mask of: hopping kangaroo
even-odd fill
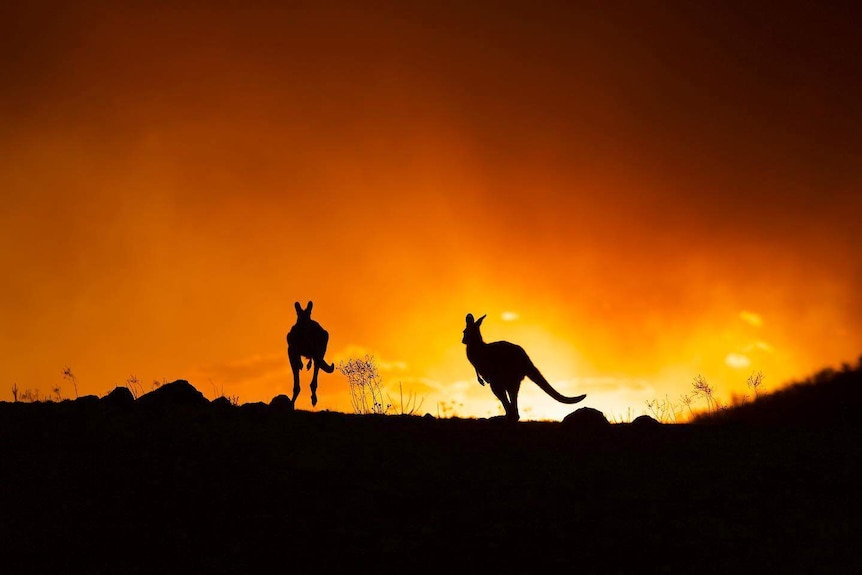
[[[514,422],[519,421],[518,395],[523,378],[528,377],[555,400],[565,404],[574,404],[584,399],[586,395],[570,397],[562,395],[553,388],[534,365],[522,347],[506,341],[486,343],[481,335],[480,327],[486,315],[474,321],[473,314],[467,314],[462,343],[466,344],[466,353],[469,361],[475,369],[479,383],[483,385],[487,381],[495,395],[501,402],[508,420]]]
[[[295,406],[296,399],[300,391],[299,374],[303,365],[303,357],[309,359],[306,368],[310,369],[313,363],[314,369],[310,385],[312,406],[316,406],[317,400],[316,396],[318,372],[321,368],[325,373],[333,373],[334,365],[327,363],[324,358],[328,343],[329,334],[318,322],[311,319],[311,314],[313,302],[309,301],[305,309],[302,308],[299,302],[295,302],[297,321],[286,336],[289,361],[292,369],[294,383],[292,400]]]

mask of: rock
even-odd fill
[[[578,409],[564,417],[562,421],[563,424],[579,431],[602,431],[610,429],[611,424],[607,419],[602,412],[594,408],[586,407]]]
[[[221,409],[230,408],[234,407],[230,400],[226,396],[221,396],[211,401],[211,405],[216,408]]]
[[[239,406],[240,412],[244,415],[250,416],[256,418],[265,417],[268,410],[268,405],[263,402],[250,402],[248,403],[244,403]]]
[[[294,405],[292,400],[285,394],[281,394],[274,397],[270,403],[270,407],[272,411],[279,413],[294,412]]]
[[[126,387],[118,386],[100,400],[107,405],[117,407],[123,407],[132,405],[136,400],[130,390]]]
[[[196,389],[186,380],[177,380],[172,382],[165,384],[154,390],[143,395],[138,399],[138,403],[144,406],[153,407],[188,406],[194,407],[207,405],[210,403],[201,392]]]
[[[98,405],[101,400],[98,396],[94,395],[83,395],[72,401],[77,406],[91,406]]]
[[[660,428],[662,425],[661,423],[652,417],[647,415],[640,415],[634,419],[631,423],[632,428],[640,430],[651,430]]]

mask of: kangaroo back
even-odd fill
[[[489,342],[472,354],[475,358],[476,366],[480,373],[492,380],[499,376],[517,377],[519,381],[528,374],[532,366],[531,361],[522,347],[506,341]]]

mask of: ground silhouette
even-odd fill
[[[859,418],[859,408],[862,403],[862,356],[856,367],[846,364],[839,370],[830,368],[824,369],[804,380],[790,384],[772,393],[760,396],[756,401],[748,401],[731,407],[698,414],[694,421],[701,423],[737,424],[767,426],[779,426],[794,425],[810,427],[815,426],[852,426]]]
[[[327,373],[333,373],[334,365],[327,363],[324,358],[327,349],[329,334],[318,322],[311,319],[311,314],[313,302],[309,301],[304,310],[298,301],[294,303],[297,316],[296,322],[286,336],[289,360],[293,375],[293,394],[291,399],[294,404],[300,392],[300,374],[303,364],[303,357],[308,359],[307,369],[314,368],[310,384],[311,400],[312,407],[317,404],[318,373],[320,369]]]
[[[137,399],[122,391],[55,403],[0,403],[0,554],[4,573],[195,573],[347,572],[368,569],[385,573],[434,573],[468,566],[505,572],[693,572],[860,573],[858,498],[861,426],[857,418],[773,419],[774,405],[765,423],[711,421],[703,424],[661,424],[650,418],[609,424],[597,410],[581,407],[563,422],[522,421],[514,426],[503,420],[345,414],[290,409],[287,397],[247,404],[202,400],[188,381],[177,380]],[[862,387],[862,365],[804,388],[811,411],[835,410],[834,395]]]
[[[467,358],[475,369],[478,382],[482,385],[489,383],[492,391],[502,404],[507,419],[511,422],[517,422],[520,418],[518,403],[518,397],[522,381],[527,376],[541,389],[554,399],[565,404],[574,404],[584,399],[586,395],[570,397],[561,394],[551,386],[535,366],[523,348],[507,341],[485,342],[480,331],[485,315],[476,320],[472,314],[467,314],[462,343],[466,345]]]

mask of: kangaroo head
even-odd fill
[[[486,316],[485,314],[477,320],[475,320],[472,314],[468,313],[466,317],[466,326],[463,332],[462,344],[467,344],[473,342],[482,342],[482,337],[480,331],[480,327]]]
[[[295,304],[295,308],[297,315],[297,321],[307,321],[311,319],[311,313],[313,305],[313,301],[309,301],[305,309],[303,309],[298,301]]]

